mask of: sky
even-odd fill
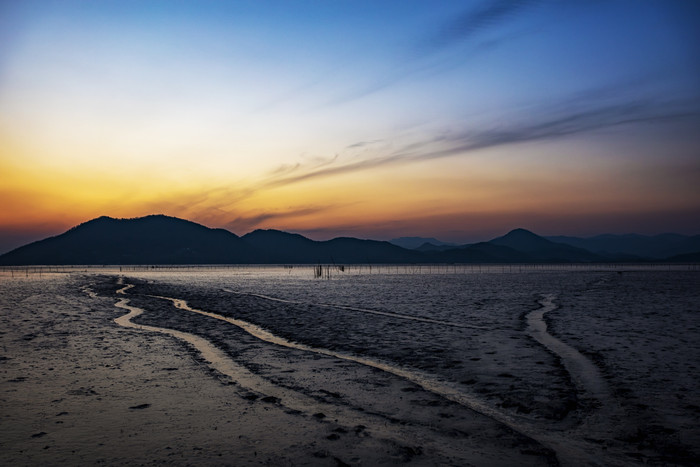
[[[603,233],[700,233],[700,3],[693,0],[325,1],[122,0],[112,1],[0,0],[0,253],[102,215],[125,218],[161,213],[244,234],[258,228],[277,228],[320,240],[343,236],[385,240],[401,236],[426,236],[459,243],[491,239],[519,226],[540,234],[588,236]]]

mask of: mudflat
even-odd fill
[[[375,465],[412,463],[419,465],[634,465],[642,461],[691,466],[697,455],[696,376],[665,374],[667,395],[654,402],[659,383],[653,374],[639,375],[640,363],[629,363],[619,354],[634,336],[617,326],[590,329],[599,319],[583,306],[604,308],[611,292],[624,307],[616,274],[595,274],[561,282],[561,276],[475,277],[353,277],[322,281],[280,273],[111,273],[34,274],[0,278],[0,394],[4,411],[0,420],[1,462],[7,465],[65,464],[314,465]],[[664,334],[647,328],[647,349],[655,353],[643,363],[652,370],[657,359],[665,356],[670,366],[693,368],[698,362],[691,308],[697,299],[688,290],[660,283],[666,296],[678,296],[685,311],[675,316],[688,331],[684,357],[676,356]],[[440,280],[443,288],[420,301],[421,290],[403,291],[398,288],[423,283],[432,290]],[[623,319],[640,328],[647,317],[626,311],[630,316],[603,314],[608,320]],[[472,293],[460,296],[458,290],[471,287]]]

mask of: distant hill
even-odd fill
[[[525,253],[531,257],[534,261],[551,262],[595,262],[607,260],[607,258],[584,249],[561,243],[553,242],[524,229],[519,228],[511,231],[503,237],[499,237],[490,241],[491,244],[505,246],[517,251]]]
[[[664,262],[689,263],[700,263],[700,251],[697,252],[681,254],[670,257],[663,260]]]
[[[444,251],[453,249],[460,248],[460,245],[448,244],[437,245],[432,243],[427,242],[414,249],[414,250],[423,252],[427,252]]]
[[[533,257],[525,253],[506,246],[497,245],[490,242],[480,242],[446,250],[429,252],[425,252],[426,257],[431,258],[431,262],[442,263],[521,263],[536,262]]]
[[[341,237],[326,241],[314,241],[301,235],[275,230],[257,230],[240,237],[224,229],[212,229],[193,222],[162,215],[152,215],[133,219],[118,219],[102,217],[81,224],[60,235],[31,243],[0,256],[0,265],[55,265],[78,264],[102,265],[139,264],[290,264],[427,263],[508,263],[652,261],[651,256],[640,254],[640,246],[625,250],[616,238],[601,236],[590,239],[577,239],[573,237],[556,237],[544,238],[524,229],[516,229],[491,241],[457,246],[446,244],[436,245],[426,242],[411,250],[388,242]],[[661,261],[694,262],[700,258],[699,236],[691,237],[666,235],[639,240],[641,245],[644,241],[655,254],[666,251],[672,252]],[[608,247],[594,252],[576,245],[586,245],[589,240],[595,245]],[[427,240],[420,237],[411,237],[417,241]],[[567,240],[557,242],[551,238]]]
[[[418,253],[399,247],[388,242],[350,238],[338,238],[327,241],[314,241],[297,234],[292,234],[276,230],[257,230],[242,237],[243,240],[263,252],[264,262],[271,263],[402,263],[424,262],[425,258]]]
[[[659,259],[696,252],[700,252],[700,235],[688,236],[677,234],[668,233],[654,236],[647,236],[635,234],[618,235],[606,234],[586,238],[563,236],[547,237],[549,240],[570,245],[604,255],[631,255],[639,257]]]
[[[256,230],[241,237],[243,241],[257,249],[262,255],[257,259],[263,263],[299,263],[314,262],[314,260],[309,258],[309,253],[315,249],[317,242],[302,236],[303,235],[289,233],[277,230],[270,229],[268,230]]]
[[[116,219],[108,217],[101,217],[81,224],[60,235],[35,242],[19,248],[0,256],[0,264],[6,265],[67,264],[187,264],[240,263],[255,262],[259,254],[234,234],[222,229],[211,229],[193,222],[161,215],[152,215],[134,219]]]
[[[390,243],[408,249],[414,249],[425,248],[426,244],[435,247],[451,247],[458,246],[455,244],[441,241],[435,238],[417,237],[402,237],[389,240]]]
[[[339,238],[323,242],[314,241],[299,235],[273,230],[257,230],[241,237],[222,229],[212,229],[186,220],[160,215],[153,215],[134,219],[118,219],[102,217],[81,224],[60,235],[26,245],[0,256],[0,265],[81,264],[99,265],[114,264],[228,264],[299,263],[406,263],[427,261],[420,253],[404,249],[386,242],[348,238]]]

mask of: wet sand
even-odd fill
[[[291,414],[273,401],[252,400],[244,389],[225,381],[204,362],[198,352],[181,341],[157,333],[125,329],[112,321],[124,311],[115,307],[112,298],[92,298],[78,290],[79,283],[68,276],[38,281],[20,281],[2,284],[2,407],[0,463],[4,465],[41,465],[62,463],[76,465],[161,463],[211,465],[290,465],[299,459],[332,457],[333,442],[326,438],[334,432],[331,424]],[[377,452],[372,440],[358,437],[356,443],[344,452],[350,459],[364,451]]]
[[[3,279],[0,311],[2,344],[0,393],[6,410],[0,426],[1,462],[25,465],[41,463],[118,464],[158,463],[220,465],[378,465],[411,463],[421,465],[693,465],[694,414],[686,413],[680,424],[668,423],[620,394],[620,376],[611,373],[606,354],[591,352],[598,340],[591,338],[584,347],[578,339],[593,327],[590,314],[576,315],[572,303],[583,294],[562,290],[539,293],[532,289],[529,304],[516,297],[510,300],[512,321],[458,320],[417,316],[409,306],[380,309],[349,303],[321,303],[237,289],[177,285],[159,276],[71,275]],[[673,440],[675,432],[692,441]],[[643,398],[651,386],[636,391]],[[625,437],[636,430],[643,438]]]
[[[0,463],[7,465],[69,464],[110,465],[164,463],[196,465],[379,465],[414,462],[418,465],[546,465],[554,462],[551,453],[537,443],[499,423],[443,399],[402,378],[363,365],[301,351],[296,354],[281,352],[277,346],[254,339],[241,345],[254,346],[260,360],[296,373],[295,377],[308,383],[305,388],[291,387],[258,364],[257,372],[237,364],[230,354],[204,354],[183,337],[146,328],[126,328],[128,305],[116,291],[118,285],[102,288],[89,278],[64,275],[44,278],[2,280],[2,380],[0,388],[3,406]],[[346,377],[358,400],[347,401],[339,392],[349,388],[337,386]]]

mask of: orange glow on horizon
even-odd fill
[[[268,175],[228,185],[221,183],[221,175],[205,173],[195,167],[187,179],[180,170],[180,180],[146,170],[123,168],[117,172],[103,171],[50,164],[41,168],[0,159],[0,168],[7,177],[0,194],[7,205],[0,215],[0,228],[54,224],[58,233],[63,229],[102,215],[114,217],[135,217],[158,213],[189,219],[211,227],[223,227],[241,235],[258,228],[273,228],[292,231],[349,233],[354,234],[404,228],[408,234],[419,231],[465,232],[478,229],[469,219],[489,219],[499,225],[507,225],[506,219],[518,218],[518,213],[547,212],[549,217],[569,218],[575,216],[621,212],[664,211],[669,202],[643,190],[644,178],[627,180],[624,176],[625,167],[609,167],[609,172],[573,167],[568,169],[558,168],[555,176],[545,167],[522,159],[523,168],[512,167],[518,161],[511,161],[508,169],[477,158],[471,161],[455,163],[446,158],[435,163],[377,167],[370,171],[352,172],[303,179],[297,182],[270,185]],[[669,193],[675,204],[683,204]],[[686,208],[694,207],[690,199]]]

